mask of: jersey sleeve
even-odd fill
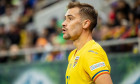
[[[96,79],[99,75],[107,73],[110,74],[110,72],[109,68],[108,68],[104,58],[101,54],[98,53],[93,51],[94,52],[87,52],[84,57],[83,60],[83,67],[85,71],[89,74],[91,78],[95,81]]]

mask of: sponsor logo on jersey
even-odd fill
[[[91,66],[90,67],[91,72],[92,71],[98,68],[105,66],[105,63],[104,62],[100,62],[95,64]]]
[[[80,57],[78,56],[76,56],[74,62],[73,67],[75,67],[78,62],[78,61]]]
[[[92,53],[98,54],[98,53],[92,50],[87,51],[89,52],[93,52]]]

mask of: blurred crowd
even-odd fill
[[[41,60],[45,61],[62,60],[64,59],[64,54],[59,51],[48,52],[44,53],[33,53],[29,56],[30,55],[24,56],[18,56],[22,54],[19,53],[19,50],[23,49],[26,50],[30,48],[34,48],[45,49],[49,51],[53,50],[53,46],[56,46],[68,44],[71,42],[65,42],[65,41],[62,36],[61,30],[61,26],[58,23],[57,17],[52,17],[52,20],[50,21],[50,25],[46,26],[47,27],[43,29],[41,33],[36,30],[36,28],[32,28],[29,26],[32,26],[34,21],[34,17],[35,13],[36,13],[42,9],[51,5],[53,3],[46,3],[47,5],[42,6],[42,4],[40,4],[50,0],[0,0],[0,61],[1,63],[5,62],[21,60],[25,59],[30,62],[31,61],[36,61]],[[55,2],[60,1],[58,0],[52,0]],[[40,6],[42,7],[37,7]],[[8,50],[8,54],[7,52]]]
[[[139,37],[140,35],[140,31],[138,31],[140,27],[140,0],[133,0],[135,1],[133,7],[132,7],[126,2],[124,1],[126,0],[119,0],[112,2],[110,5],[111,9],[108,15],[108,20],[107,22],[103,22],[101,17],[100,19],[99,17],[98,24],[98,25],[95,32],[93,33],[93,37],[97,40],[103,40],[118,39],[122,39],[135,37]]]
[[[16,53],[20,49],[34,48],[35,47],[44,48],[49,51],[53,50],[53,46],[58,46],[62,45],[64,46],[73,43],[70,41],[65,41],[62,36],[63,35],[61,31],[61,23],[63,22],[58,21],[57,17],[52,17],[52,20],[50,21],[50,25],[46,26],[46,28],[43,28],[42,32],[40,33],[34,28],[30,29],[29,26],[33,24],[34,20],[34,16],[37,12],[41,10],[41,8],[37,6],[41,3],[41,0],[0,0],[0,54],[5,53],[7,50],[13,53]],[[114,39],[123,39],[136,37],[140,37],[140,0],[134,0],[134,5],[130,6],[128,3],[123,0],[118,0],[111,3],[110,6],[111,9],[108,15],[108,19],[105,23],[99,15],[98,23],[97,27],[94,29],[93,34],[93,38],[97,41],[109,40]],[[32,55],[28,56],[1,56],[0,59],[0,63],[1,63],[9,61],[13,61],[23,59],[25,59],[29,61],[36,61],[40,60],[47,61],[61,60],[64,59],[64,55],[65,54],[60,51],[52,51],[54,52],[38,53],[33,53]],[[129,50],[134,45],[127,45],[127,49],[126,46],[114,46],[110,47],[110,51],[123,51],[128,49]]]
[[[117,1],[113,1],[110,5],[110,11],[107,17],[108,17],[108,19],[105,23],[105,21],[103,21],[102,17],[99,16],[97,28],[93,31],[93,38],[98,41],[110,40],[115,39],[122,39],[131,38],[140,37],[140,0],[135,0],[131,1],[135,4],[132,5],[128,4],[125,0],[115,0]],[[113,46],[109,47],[109,51],[113,52],[117,52],[120,51],[118,52],[132,51],[133,47],[135,44],[136,43],[132,44],[131,44]]]

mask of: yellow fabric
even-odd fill
[[[108,73],[106,72],[110,73],[110,66],[107,56],[105,52],[100,45],[93,40],[92,40],[88,42],[78,51],[76,49],[71,52],[68,58],[68,63],[69,61],[66,73],[66,84],[94,84],[95,77],[96,78],[101,74]]]
[[[20,34],[21,40],[20,41],[20,45],[21,47],[25,47],[27,43],[28,38],[27,33],[25,30],[22,30]]]

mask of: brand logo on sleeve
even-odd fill
[[[91,72],[92,71],[100,67],[106,66],[105,65],[105,63],[104,62],[100,62],[95,64],[91,66],[90,67]]]
[[[80,57],[78,56],[77,55],[74,61],[73,67],[75,67],[78,62],[78,61]]]
[[[93,52],[92,53],[98,54],[98,53],[92,50],[87,51],[89,52]]]

